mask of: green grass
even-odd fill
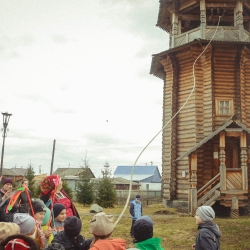
[[[192,244],[194,244],[197,232],[197,228],[193,217],[183,214],[179,214],[173,209],[164,208],[162,205],[156,204],[158,205],[151,205],[147,207],[143,206],[143,215],[150,215],[154,222],[154,237],[158,237],[162,238],[162,245],[165,250],[180,249],[184,250],[191,249]],[[219,226],[222,233],[221,244],[221,249],[234,250],[250,250],[250,215],[236,219],[226,218],[217,218],[214,220]],[[129,214],[129,208],[127,208],[125,213],[117,225],[112,235],[115,238],[124,238],[127,242],[127,247],[133,247],[132,239],[130,235],[131,218]],[[82,235],[87,238],[91,237],[89,221],[94,216],[88,212],[90,207],[84,207],[76,202],[76,206],[81,216],[83,226],[82,231]],[[104,209],[104,213],[115,215],[115,222],[122,211],[124,207],[118,206],[115,208],[110,208]]]

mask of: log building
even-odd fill
[[[163,126],[181,109],[179,113],[163,131],[162,144],[162,185],[163,201],[165,205],[186,207],[191,214],[195,213],[197,207],[201,205],[212,205],[216,202],[226,207],[231,207],[231,217],[239,217],[239,207],[246,205],[250,197],[249,191],[250,185],[250,102],[250,0],[160,0],[160,5],[157,26],[170,34],[169,49],[163,52],[153,55],[150,73],[164,80],[163,103]]]

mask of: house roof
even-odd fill
[[[19,168],[15,167],[10,169],[12,171],[17,175],[24,176],[26,174],[27,170],[27,168]]]
[[[210,40],[202,39],[195,39],[191,41],[182,45],[172,48],[169,49],[156,54],[154,54],[152,55],[152,59],[150,71],[150,74],[152,74],[157,77],[158,77],[163,80],[165,79],[165,74],[164,67],[161,62],[161,60],[167,56],[183,50],[187,50],[187,46],[190,46],[196,44],[200,44],[201,46],[210,42],[213,44],[223,44],[228,43],[233,44],[237,44],[239,43],[248,47],[249,49],[250,45],[250,42],[242,41],[241,42],[237,41],[222,41],[214,39],[213,39],[212,43]]]
[[[3,176],[16,176],[20,174],[17,174],[13,171],[10,169],[3,168]]]
[[[245,125],[238,121],[231,119],[230,119],[220,127],[202,140],[193,147],[190,149],[185,153],[178,158],[177,157],[176,161],[181,160],[185,157],[189,155],[204,144],[205,143],[211,139],[216,135],[233,123],[235,123],[237,125],[249,134],[250,134],[250,131]]]
[[[57,169],[53,174],[61,176],[61,177],[64,176],[68,175],[72,176],[76,175],[75,176],[80,174],[83,170],[83,168],[81,167],[79,168],[57,168]],[[88,168],[92,176],[95,177],[93,173],[90,168]]]
[[[159,173],[158,166],[135,166],[132,179],[135,181],[140,181],[150,177],[154,176],[156,172],[160,175]],[[117,166],[117,167],[114,173],[114,177],[121,177],[126,179],[129,180],[131,179],[132,170],[133,166]]]

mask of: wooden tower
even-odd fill
[[[194,87],[193,92],[188,102],[181,111],[163,131],[162,146],[162,165],[163,169],[162,180],[163,201],[165,205],[186,208],[193,215],[197,207],[201,205],[213,205],[216,201],[222,205],[231,208],[231,217],[237,217],[239,207],[246,205],[250,197],[249,191],[250,163],[250,0],[160,0],[160,5],[157,26],[170,34],[169,50],[153,55],[150,73],[164,80],[163,109],[163,125],[183,106]]]

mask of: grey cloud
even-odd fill
[[[66,43],[68,39],[67,39],[66,35],[62,34],[53,34],[52,33],[51,38],[55,43],[63,44]]]
[[[0,37],[0,58],[3,59],[9,59],[14,58],[21,57],[21,55],[18,51],[19,48],[23,46],[29,46],[33,44],[34,42],[34,37],[29,35],[12,38],[3,35],[1,36]]]

